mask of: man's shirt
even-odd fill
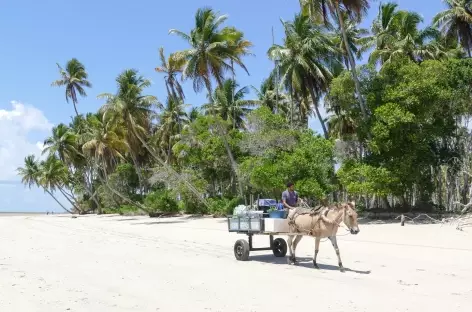
[[[287,204],[292,207],[296,206],[298,199],[298,193],[295,191],[291,191],[285,190],[282,194],[282,200],[284,200],[286,204]]]

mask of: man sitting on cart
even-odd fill
[[[294,189],[294,185],[292,182],[288,182],[290,183],[287,183],[287,190],[285,190],[282,194],[282,202],[284,206],[285,207],[290,211],[296,208],[297,204],[298,206],[299,198],[298,194]]]

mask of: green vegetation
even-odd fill
[[[154,216],[181,212],[222,216],[230,213],[235,206],[248,200],[250,195],[279,198],[287,180],[294,181],[301,196],[316,201],[355,198],[363,209],[381,208],[399,211],[415,209],[463,210],[472,206],[472,139],[468,124],[472,110],[472,0],[446,1],[446,10],[438,13],[429,26],[420,30],[421,16],[415,12],[403,10],[393,3],[380,4],[377,18],[369,30],[358,28],[370,1],[300,0],[300,13],[291,21],[283,21],[285,36],[282,44],[269,47],[266,55],[278,65],[259,86],[239,86],[234,70],[236,66],[249,73],[243,61],[253,47],[241,30],[229,25],[228,17],[205,8],[196,11],[194,28],[187,33],[172,29],[170,33],[181,37],[188,45],[188,49],[165,55],[164,48],[160,48],[157,71],[163,76],[168,98],[162,102],[147,93],[150,81],[131,68],[116,77],[117,90],[99,95],[104,102],[98,112],[82,114],[77,112],[78,96],[86,96],[85,88],[91,87],[85,67],[76,58],[68,62],[53,85],[65,88],[66,100],[71,100],[77,115],[70,124],[59,124],[45,141],[45,160],[41,161],[32,156],[27,157],[23,168],[17,169],[25,185],[41,187],[52,197],[61,192],[72,208],[63,207],[66,211],[131,214],[144,213]],[[187,104],[181,82],[192,80],[194,92],[207,92],[207,102]],[[307,128],[309,116],[317,117],[324,133],[318,134]],[[355,64],[367,53],[368,63],[361,66]],[[319,113],[322,104],[329,115],[327,119]]]

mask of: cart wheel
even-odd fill
[[[281,238],[278,238],[274,240],[273,245],[273,253],[275,257],[285,257],[287,252],[287,244],[285,240]]]
[[[237,240],[234,246],[234,254],[237,260],[242,261],[247,261],[249,257],[249,254],[250,250],[249,245],[247,241],[243,239],[239,239],[241,240]]]

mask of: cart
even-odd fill
[[[241,216],[227,216],[228,224],[228,231],[230,232],[247,235],[248,240],[242,239],[237,240],[234,245],[234,254],[236,259],[240,261],[247,261],[249,258],[250,251],[272,251],[275,257],[285,257],[287,252],[287,242],[282,238],[273,239],[275,235],[279,235],[284,233],[269,232],[265,231],[264,213],[259,215]],[[269,236],[269,247],[255,248],[253,245],[253,235],[264,235]]]

